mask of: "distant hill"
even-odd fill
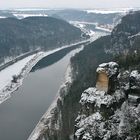
[[[0,10],[0,16],[3,17],[12,17],[23,18],[29,16],[47,16],[47,15],[53,17],[61,19],[68,21],[82,21],[103,24],[109,24],[116,23],[120,18],[121,20],[122,14],[123,16],[126,12],[127,11],[120,12],[120,10],[112,12],[107,11],[103,11],[103,9],[94,10],[70,9],[53,9],[55,10],[49,9],[16,9],[14,10]]]
[[[119,12],[117,13],[107,13],[109,14],[101,13],[88,13],[87,11],[81,10],[71,10],[73,9],[67,10],[67,9],[65,10],[61,10],[54,12],[50,12],[50,15],[54,17],[61,18],[68,21],[80,21],[91,22],[101,24],[112,24],[119,20],[119,18],[120,20],[122,16]]]
[[[61,46],[65,44],[69,44],[73,42],[79,41],[81,38],[81,34],[82,34],[81,30],[71,25],[65,21],[63,20],[57,19],[50,17],[27,17],[29,18],[21,19],[21,20],[14,18],[1,18],[0,21],[0,59],[2,63],[4,61],[4,57],[17,56],[24,53],[35,50],[35,49],[39,48],[43,50],[53,49]]]

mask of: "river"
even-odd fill
[[[27,140],[32,131],[35,127],[39,120],[49,107],[53,101],[60,86],[64,80],[64,75],[71,58],[74,54],[80,50],[81,45],[77,45],[70,48],[67,48],[50,55],[44,58],[40,61],[37,64],[23,81],[23,85],[16,91],[12,94],[12,97],[5,102],[0,105],[0,140]]]

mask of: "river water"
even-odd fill
[[[12,94],[12,97],[5,102],[0,105],[0,140],[27,140],[27,139],[35,127],[39,120],[49,107],[53,101],[54,98],[60,86],[64,80],[64,75],[71,58],[74,54],[80,50],[81,45],[77,46],[74,46],[70,48],[64,49],[46,57],[40,61],[38,63],[32,70],[26,78],[24,79],[23,84],[19,89]]]

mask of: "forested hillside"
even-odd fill
[[[117,24],[119,25],[115,27],[111,35],[111,42],[110,51],[108,48],[107,50],[111,53],[113,54],[114,53],[116,58],[115,60],[119,63],[121,67],[123,67],[127,69],[131,68],[132,69],[139,69],[140,67],[139,68],[140,62],[139,64],[140,58],[140,13],[139,11],[134,13],[133,12],[124,17],[123,18],[121,24]]]
[[[99,66],[99,69],[108,69],[113,72],[116,71],[116,67],[112,66],[112,64],[119,66],[119,74],[113,75],[113,79],[110,74],[109,77],[113,85],[113,91],[106,93],[103,91],[98,90],[96,84],[91,84],[91,81],[97,82],[94,78],[97,76],[98,68],[95,72],[95,66],[97,69],[98,65],[93,64],[94,57],[94,53],[93,49],[96,45],[93,43],[82,51],[87,53],[85,54],[88,56],[83,58],[82,52],[78,54],[73,59],[75,63],[73,67],[76,71],[78,68],[78,76],[75,78],[80,81],[82,79],[78,77],[82,74],[86,77],[82,80],[82,83],[79,89],[82,88],[84,89],[82,95],[80,99],[81,106],[79,110],[80,113],[76,120],[76,127],[75,140],[83,140],[81,139],[90,140],[121,140],[119,139],[126,140],[130,139],[131,140],[140,138],[140,122],[139,118],[140,112],[140,101],[139,103],[140,95],[140,45],[140,33],[139,35],[140,29],[140,12],[132,12],[123,18],[122,17],[122,22],[115,27],[111,35],[108,39],[104,36],[105,42],[101,45],[104,51],[100,56],[104,64],[100,65]],[[110,62],[111,63],[105,63],[106,61],[104,57],[102,57],[106,54],[111,55],[111,61],[117,62],[118,64]],[[80,92],[76,91],[71,94],[77,99],[75,95]],[[88,89],[86,91],[83,85],[87,84]],[[87,72],[84,68],[88,68],[91,72]],[[81,65],[84,61],[84,65],[81,69]],[[74,108],[73,106],[69,105],[70,108]],[[72,91],[73,90],[77,89],[72,87]],[[91,75],[92,71],[95,75]],[[88,78],[89,74],[92,78]],[[95,42],[100,42],[100,39]],[[117,80],[117,85],[114,84]],[[96,53],[98,53],[99,49]]]
[[[24,53],[38,49],[45,50],[56,48],[61,46],[65,44],[69,44],[81,40],[81,30],[77,28],[62,20],[53,18],[51,17],[27,17],[29,18],[21,19],[21,20],[14,18],[6,18],[0,19],[0,62],[3,62],[5,57],[17,56]]]
[[[74,80],[68,91],[64,97],[64,99],[61,104],[63,104],[61,108],[62,114],[62,123],[63,121],[62,130],[62,136],[61,140],[71,139],[70,138],[70,136],[72,136],[74,132],[75,128],[74,126],[76,117],[78,116],[78,111],[80,110],[80,106],[79,102],[81,97],[80,97],[82,92],[89,87],[91,87],[95,86],[96,78],[96,69],[100,63],[102,63],[111,61],[115,61],[120,65],[120,69],[123,73],[125,69],[131,72],[133,70],[138,70],[140,69],[139,65],[140,60],[139,45],[139,34],[140,30],[139,28],[140,22],[139,20],[140,12],[135,12],[129,14],[123,18],[121,23],[117,25],[110,36],[103,37],[90,44],[84,48],[84,50],[79,53],[74,57],[71,59],[71,63],[73,70],[73,76]],[[139,132],[139,126],[136,131]],[[129,83],[123,83],[127,85]],[[121,82],[126,80],[123,79]],[[133,84],[134,85],[135,81]]]

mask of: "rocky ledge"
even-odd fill
[[[86,90],[82,93],[80,102],[81,106],[81,109],[78,116],[76,120],[75,129],[75,140],[140,140],[140,104],[138,99],[140,98],[139,90],[140,88],[140,73],[136,70],[132,71],[123,71],[119,70],[118,64],[114,62],[105,63],[100,65],[97,69],[97,78],[96,87],[91,87]]]

